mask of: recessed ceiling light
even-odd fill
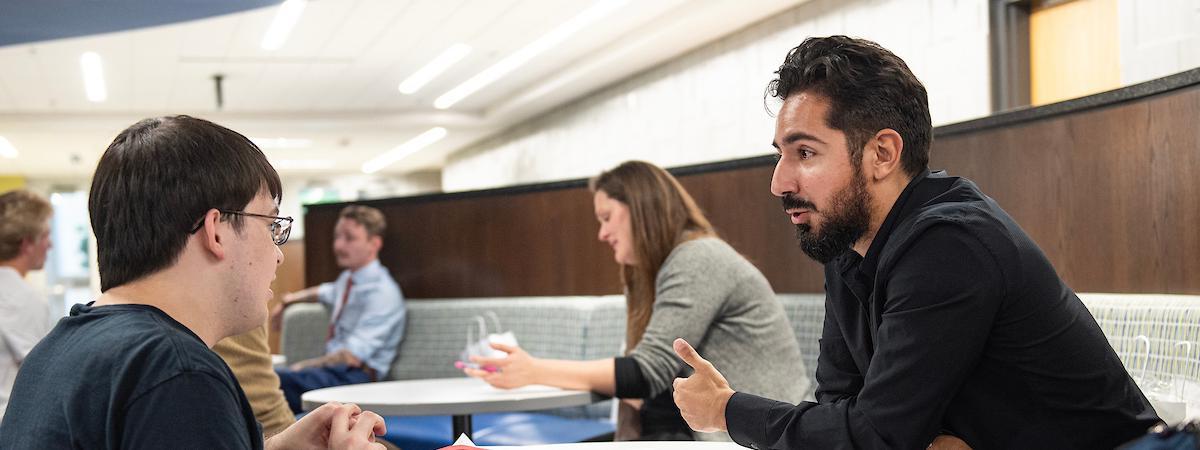
[[[275,16],[264,35],[261,44],[261,48],[265,50],[272,51],[281,48],[286,41],[289,35],[301,16],[306,6],[306,0],[287,0],[281,4]]]
[[[551,31],[437,98],[434,103],[435,108],[446,109],[511,72],[536,56],[566,40],[569,36],[601,19],[625,4],[629,0],[600,0],[587,9],[563,23]]]
[[[11,159],[16,158],[19,154],[15,147],[4,137],[0,135],[0,157]]]
[[[105,101],[107,97],[107,93],[101,57],[95,52],[88,51],[82,54],[80,58],[81,69],[83,75],[85,91],[87,99],[92,102],[101,102]]]
[[[472,47],[459,43],[453,45],[445,50],[428,63],[401,82],[398,87],[400,92],[406,94],[413,94],[430,81],[470,53]]]
[[[404,143],[370,160],[363,164],[361,169],[363,173],[368,174],[374,173],[430,145],[439,141],[447,135],[447,130],[442,127],[435,127],[426,131]]]

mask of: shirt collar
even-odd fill
[[[843,270],[848,269],[856,262],[862,261],[857,265],[861,273],[873,278],[879,260],[880,254],[890,237],[895,226],[904,218],[911,214],[912,210],[920,206],[920,202],[910,202],[916,187],[929,176],[929,171],[922,171],[911,179],[892,206],[877,232],[866,254],[860,258],[852,249],[846,252],[854,257],[846,258],[844,254]]]
[[[358,283],[372,278],[374,274],[380,270],[382,266],[377,258],[357,270],[347,270],[354,283]]]

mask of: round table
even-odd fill
[[[548,386],[532,385],[510,390],[497,389],[478,379],[464,377],[364,383],[319,389],[302,394],[303,409],[310,410],[329,402],[353,403],[381,415],[411,416],[430,415],[452,415],[453,442],[461,434],[472,435],[471,416],[478,413],[525,411],[585,405],[606,399],[588,391],[565,390]]]

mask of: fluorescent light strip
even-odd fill
[[[261,48],[265,50],[272,51],[281,48],[286,41],[289,35],[301,16],[307,4],[306,0],[288,0],[281,4],[273,20],[264,35],[261,44]]]
[[[625,4],[629,0],[601,0],[584,11],[565,22],[546,34],[442,95],[435,100],[434,107],[440,109],[447,109],[468,96],[496,81],[545,51],[566,40],[569,36],[606,16]]]
[[[11,159],[17,158],[18,154],[16,148],[4,137],[0,135],[0,157]]]
[[[464,58],[471,50],[471,46],[459,43],[451,46],[421,68],[400,83],[398,88],[401,93],[408,94],[413,94],[430,81],[439,75],[451,66]]]
[[[372,159],[363,164],[361,169],[364,174],[372,174],[402,159],[415,153],[420,150],[441,140],[447,135],[447,130],[442,127],[435,127],[426,131],[404,143]]]
[[[82,54],[80,58],[81,69],[83,74],[85,91],[87,99],[92,102],[102,102],[106,100],[107,96],[106,85],[103,72],[103,66],[101,58],[96,52],[89,51]]]

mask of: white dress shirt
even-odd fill
[[[29,352],[50,330],[49,309],[46,300],[27,283],[16,270],[10,267],[0,267],[0,418],[3,417],[16,376],[21,363]]]

